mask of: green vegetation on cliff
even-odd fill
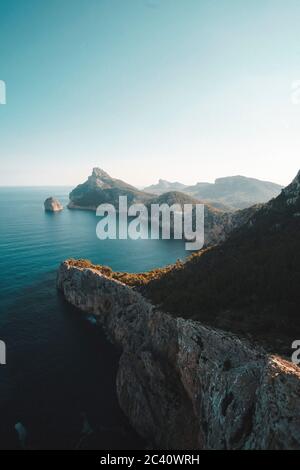
[[[194,319],[207,324],[244,335],[250,336],[276,352],[291,354],[291,341],[300,338],[300,179],[300,171],[295,179],[277,198],[262,206],[247,212],[243,225],[234,230],[225,242],[194,254],[184,263],[178,262],[174,265],[144,273],[134,274],[113,272],[108,268],[93,265],[86,260],[72,261],[82,267],[92,267],[111,277],[139,290],[157,306],[175,316]]]

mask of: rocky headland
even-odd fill
[[[299,304],[300,260],[300,173],[276,198],[265,204],[233,213],[230,217],[231,231],[217,244],[194,254],[187,262],[141,274],[116,273],[83,260],[68,260],[60,265],[56,284],[69,302],[87,315],[93,315],[97,324],[106,331],[108,337],[121,351],[117,380],[117,391],[120,405],[134,427],[154,448],[165,449],[300,449],[300,368],[290,362],[292,342],[300,336]]]
[[[156,204],[160,205],[166,204],[170,207],[174,204],[180,205],[183,209],[184,204],[189,204],[193,205],[193,217],[195,221],[195,205],[200,203],[204,204],[205,240],[205,246],[213,245],[224,241],[232,231],[248,221],[255,211],[259,209],[261,205],[255,205],[244,210],[226,211],[219,208],[222,204],[217,202],[215,206],[189,195],[177,190],[171,189],[175,185],[168,187],[169,191],[163,193],[158,196],[138,189],[118,179],[113,178],[103,170],[99,168],[94,168],[92,173],[84,183],[77,186],[69,195],[70,199],[68,206],[69,209],[87,210],[95,211],[100,204],[105,203],[112,204],[118,212],[119,202],[119,196],[127,196],[128,205],[139,203],[145,204],[149,211],[149,221],[150,219],[150,208],[152,204]],[[170,225],[172,234],[173,225],[173,218]]]
[[[67,301],[89,316],[93,315],[99,326],[105,330],[108,337],[122,352],[117,377],[117,391],[120,405],[134,427],[154,448],[169,449],[300,449],[300,369],[277,355],[271,355],[230,333],[203,325],[198,322],[169,315],[154,306],[135,290],[98,270],[80,265],[73,261],[65,261],[59,268],[57,282]]]
[[[113,204],[117,209],[119,201],[119,196],[127,196],[128,202],[130,204],[148,201],[152,196],[119,179],[113,178],[110,175],[100,168],[93,168],[92,173],[84,183],[80,184],[72,190],[69,196],[70,200],[68,207],[70,209],[78,209],[91,210],[95,211],[100,204],[107,203]]]

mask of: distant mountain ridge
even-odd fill
[[[300,319],[299,315],[300,297],[299,285],[300,281],[300,170],[294,180],[274,199],[265,204],[233,213],[238,215],[238,221],[223,242],[193,255],[190,260],[167,271],[146,285],[143,291],[150,299],[152,303],[159,305],[166,311],[176,316],[183,316],[223,329],[249,335],[263,343],[272,351],[290,354],[292,341],[300,335]]]
[[[113,178],[103,170],[99,168],[94,168],[92,173],[84,183],[77,186],[70,194],[69,209],[95,210],[100,204],[105,203],[113,204],[117,209],[119,202],[119,196],[127,196],[128,205],[135,203],[142,203],[149,207],[152,204],[167,204],[170,206],[174,204],[179,204],[182,208],[184,204],[192,204],[203,203],[205,206],[204,212],[205,228],[205,246],[216,244],[222,242],[228,237],[231,232],[247,222],[261,207],[257,204],[245,209],[232,211],[221,202],[211,201],[207,198],[201,199],[193,195],[193,191],[186,192],[188,188],[185,188],[185,192],[172,190],[162,192],[161,194],[157,195],[142,191],[127,183],[119,179]],[[235,195],[237,187],[245,187],[250,181],[252,185],[256,185],[258,180],[241,177],[220,178],[215,185],[208,183],[197,183],[197,188],[202,187],[202,188],[219,186],[223,188],[223,196],[225,193],[224,184],[229,197],[229,187],[232,187]],[[173,184],[160,179],[162,185],[165,189]],[[272,187],[273,183],[265,183],[270,186]],[[181,184],[175,182],[172,186]]]
[[[154,195],[160,195],[173,192],[184,194],[191,197],[194,201],[197,200],[223,211],[228,212],[232,210],[243,209],[253,205],[267,202],[280,194],[282,186],[271,182],[240,176],[225,177],[216,179],[214,183],[200,182],[193,186],[187,186],[179,182],[169,182],[160,178],[158,184],[150,186],[141,190],[119,179],[114,178],[100,168],[94,168],[92,173],[84,183],[77,186],[70,194],[70,199],[69,208],[96,210],[97,206],[102,203],[111,203],[117,205],[119,195],[126,195],[130,204],[142,202],[146,203],[153,199]]]
[[[192,186],[187,186],[177,182],[173,183],[160,179],[158,184],[146,187],[144,191],[161,194],[167,191],[174,186],[180,188],[179,190],[195,198],[206,202],[214,206],[226,210],[230,210],[243,209],[259,203],[264,203],[279,195],[282,188],[282,186],[268,181],[264,181],[239,175],[237,176],[232,176],[215,179],[215,183],[199,182]]]
[[[167,204],[171,206],[178,203],[182,208],[184,204],[190,204],[194,205],[201,202],[191,196],[178,191],[171,191],[158,195],[150,194],[140,190],[118,179],[113,178],[100,168],[94,168],[91,176],[89,176],[86,182],[77,186],[70,194],[70,201],[68,207],[70,209],[95,210],[100,204],[105,203],[113,204],[118,209],[119,196],[127,196],[128,205],[135,203],[144,203],[149,209],[151,204]],[[231,221],[231,215],[226,216],[223,212],[205,203],[205,245],[217,243],[220,239],[224,239],[234,225]],[[171,220],[171,230],[173,226]]]
[[[170,182],[166,180],[160,179],[159,179],[158,183],[144,188],[144,191],[155,194],[159,195],[170,191],[180,191],[184,192],[184,190],[187,186],[179,182]]]

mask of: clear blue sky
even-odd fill
[[[160,177],[192,184],[198,181],[213,181],[216,177],[237,174],[262,178],[287,184],[300,168],[300,105],[291,101],[291,84],[300,79],[300,0],[0,0],[0,78],[7,84],[7,104],[0,106],[0,185],[76,184],[84,180],[94,166],[99,166],[115,176],[137,185],[151,184]]]

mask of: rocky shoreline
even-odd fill
[[[159,310],[133,289],[93,269],[80,267],[66,260],[58,269],[57,284],[68,302],[87,314],[92,315],[114,344],[122,350],[117,377],[117,389],[119,404],[138,433],[156,448],[168,449],[300,449],[300,369],[280,357],[270,355],[232,334],[208,327],[194,321],[173,317]]]

